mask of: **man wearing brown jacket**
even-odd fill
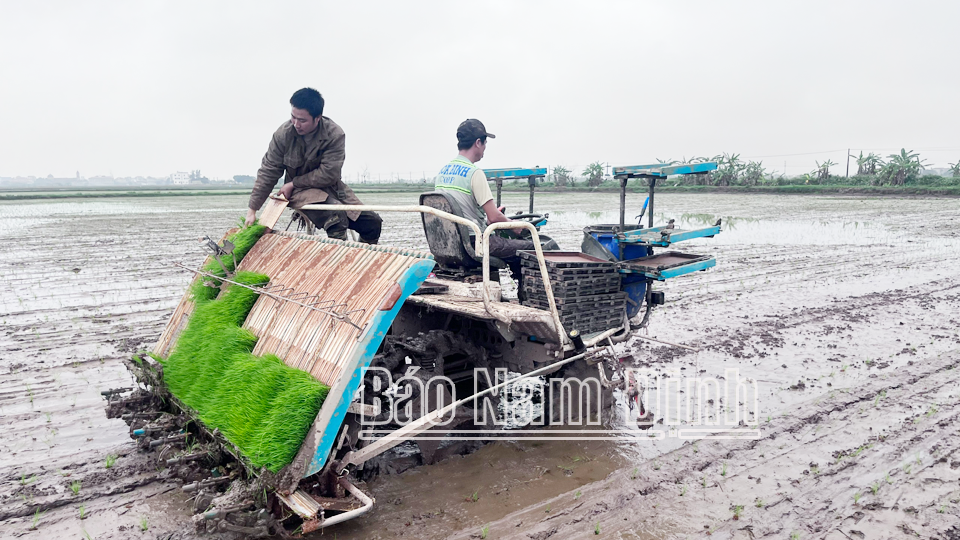
[[[290,201],[291,208],[297,209],[308,204],[363,204],[342,180],[341,171],[345,157],[345,135],[343,130],[328,117],[322,116],[324,101],[320,93],[311,88],[304,88],[294,93],[290,100],[292,117],[276,131],[263,158],[249,201],[246,224],[252,224],[259,210],[280,178],[284,176],[284,183],[278,192]],[[376,244],[380,236],[382,221],[378,214],[368,211],[347,211],[301,210],[314,224],[325,229],[329,237],[344,240],[348,228],[358,232],[362,242]]]

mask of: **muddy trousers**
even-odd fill
[[[341,240],[347,240],[346,230],[351,229],[358,233],[362,242],[370,244],[377,244],[381,233],[382,225],[382,220],[377,213],[370,211],[361,212],[356,221],[350,219],[345,211],[308,210],[300,211],[317,226],[323,228],[326,232],[328,237]],[[339,201],[328,199],[329,204],[340,204]]]

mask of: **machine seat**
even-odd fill
[[[431,252],[441,270],[450,273],[463,275],[478,274],[482,272],[482,257],[477,254],[474,249],[469,227],[429,214],[421,214],[424,231]],[[420,205],[428,206],[461,217],[465,217],[458,204],[450,195],[442,192],[427,192],[420,195]],[[489,258],[491,268],[507,268],[507,264],[502,260],[493,256]]]

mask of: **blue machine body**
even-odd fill
[[[539,177],[547,176],[547,168],[514,168],[492,169],[482,169],[488,180],[499,178],[508,179],[518,178]]]
[[[715,266],[715,258],[691,256],[689,263],[674,264],[666,268],[658,267],[652,258],[645,260],[650,266],[629,263],[654,256],[654,247],[668,247],[673,243],[696,238],[711,237],[720,232],[720,225],[694,230],[669,229],[665,227],[643,228],[639,225],[624,225],[621,230],[620,225],[597,225],[584,228],[583,251],[620,263],[618,270],[621,274],[621,290],[627,294],[627,315],[631,318],[640,312],[649,284],[656,280],[660,281]],[[672,175],[703,174],[717,169],[717,162],[667,164],[663,163],[615,167],[612,174],[621,180],[621,189],[625,191],[626,185],[625,179],[636,178],[651,178],[651,193],[644,202],[641,215],[645,214],[649,203],[652,212],[653,187],[656,179],[662,179]],[[624,210],[621,197],[621,221]]]

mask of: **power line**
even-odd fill
[[[755,156],[743,156],[748,159],[761,158],[784,157],[814,155],[845,151],[847,149],[837,149],[824,151],[786,154]],[[929,147],[927,148],[912,148],[910,151],[918,152],[923,151],[960,151],[960,147]],[[867,150],[882,151],[893,151],[905,149],[905,147],[885,147],[878,148],[874,147]],[[858,148],[857,151],[862,150]]]

